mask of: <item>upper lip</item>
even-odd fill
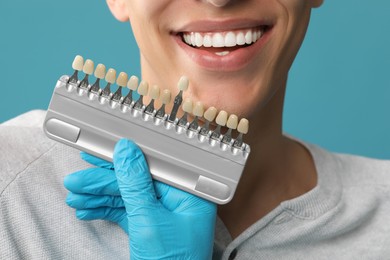
[[[190,22],[181,27],[174,31],[174,33],[189,32],[212,32],[225,31],[234,30],[245,29],[263,26],[272,26],[273,23],[270,21],[261,20],[243,19],[230,19],[228,20],[199,20]]]

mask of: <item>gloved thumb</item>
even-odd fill
[[[137,214],[137,210],[141,208],[145,209],[150,208],[154,208],[159,205],[154,188],[148,165],[142,152],[138,146],[133,142],[122,138],[115,146],[113,159],[116,176],[120,192],[128,214]]]

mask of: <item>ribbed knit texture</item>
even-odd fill
[[[334,154],[312,145],[306,145],[314,158],[318,175],[318,185],[311,191],[297,198],[286,201],[245,231],[233,241],[221,220],[217,220],[214,253],[214,259],[228,259],[234,250],[237,259],[390,259],[390,162],[346,155]],[[129,259],[128,236],[115,224],[103,221],[86,222],[77,220],[72,209],[65,204],[66,191],[63,186],[63,177],[68,174],[91,166],[81,160],[78,151],[50,140],[44,136],[41,126],[45,111],[33,111],[0,125],[0,259]]]

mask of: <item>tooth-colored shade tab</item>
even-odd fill
[[[128,77],[127,73],[123,72],[120,72],[120,73],[116,81],[117,85],[121,87],[125,87],[126,86],[128,81]]]
[[[193,114],[196,116],[200,117],[203,116],[204,110],[203,103],[199,101],[197,101],[194,106],[193,110]]]
[[[184,91],[188,89],[189,81],[189,80],[186,76],[182,76],[179,81],[178,84],[178,86],[179,90]]]
[[[114,69],[110,68],[107,72],[106,77],[105,75],[105,79],[108,83],[113,84],[115,83],[116,77],[116,71]]]
[[[149,84],[145,81],[141,81],[140,85],[139,86],[137,91],[138,93],[139,94],[144,96],[147,95],[149,88]]]
[[[131,90],[135,91],[137,89],[139,81],[138,77],[137,77],[133,75],[134,76],[131,76],[127,84],[127,87]]]
[[[102,79],[104,78],[106,73],[106,69],[105,65],[101,64],[98,64],[95,70],[94,74],[96,78]]]
[[[72,64],[72,67],[74,70],[81,71],[83,70],[84,62],[84,60],[82,56],[78,55],[77,55],[74,60]]]
[[[83,67],[83,72],[86,74],[91,75],[93,73],[94,69],[94,62],[92,60],[88,59],[85,62],[84,66]]]
[[[191,99],[189,98],[187,98],[183,103],[183,111],[188,113],[192,113],[193,103]]]
[[[236,115],[232,114],[231,114],[228,119],[227,122],[227,124],[226,124],[228,128],[233,129],[233,130],[237,128],[238,122],[238,117]]]
[[[247,119],[243,118],[242,118],[239,123],[237,129],[238,132],[240,133],[247,134],[249,129],[249,121]]]
[[[211,122],[214,120],[217,114],[217,109],[214,107],[209,107],[204,114],[203,117],[207,120]]]
[[[221,110],[218,114],[217,119],[216,117],[216,122],[218,125],[225,126],[228,118],[228,115],[226,111]]]
[[[160,98],[162,103],[165,104],[166,104],[170,103],[171,99],[171,93],[169,89],[165,89],[162,93]]]
[[[149,95],[152,99],[156,99],[159,98],[160,94],[160,89],[157,85],[153,85],[149,93]]]

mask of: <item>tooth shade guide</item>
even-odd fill
[[[82,56],[78,55],[77,55],[74,60],[72,64],[72,67],[74,71],[73,75],[69,78],[68,83],[75,83],[75,85],[78,81],[78,71],[82,71],[84,64],[84,58]]]
[[[202,135],[208,135],[209,131],[209,126],[211,121],[212,122],[215,118],[217,114],[217,109],[214,107],[209,107],[206,111],[205,113],[204,111],[203,117],[206,121],[202,127],[200,133]]]
[[[197,102],[194,106],[190,100],[186,99],[182,107],[183,115],[180,119],[176,118],[178,125],[189,129],[195,134],[202,135],[229,145],[233,147],[242,149],[243,141],[243,135],[248,132],[248,126],[249,122],[245,119],[241,120],[239,125],[237,125],[238,118],[234,115],[228,116],[225,111],[220,111],[216,117],[217,111],[214,107],[210,107],[207,111],[203,113],[203,108],[201,102]],[[151,100],[143,111],[143,96],[147,95],[149,90],[147,82],[141,82],[137,89],[138,77],[132,76],[129,80],[126,73],[120,73],[116,80],[116,71],[110,68],[105,75],[105,65],[99,64],[96,69],[94,74],[96,81],[89,90],[96,93],[96,89],[100,90],[99,84],[101,79],[106,78],[108,90],[111,84],[116,83],[118,87],[117,91],[113,94],[109,91],[111,99],[118,101],[131,107],[132,103],[132,91],[136,90],[141,95],[137,102],[141,104],[141,113],[149,114],[153,117],[161,119],[168,115],[165,112],[165,106],[170,103],[171,99],[169,90],[164,90],[161,94],[161,98],[159,88],[154,85],[150,90],[150,94],[146,97]],[[182,100],[182,92],[188,88],[189,80],[185,77],[181,77],[177,84],[179,91],[178,95]],[[88,65],[84,64],[83,71],[87,72],[86,79],[92,73],[91,68],[92,61],[87,59]],[[126,86],[130,90],[126,97],[122,98],[121,88]],[[236,129],[239,133],[236,139],[232,139],[232,131]],[[160,109],[155,113],[154,107],[156,102],[161,103]],[[214,120],[217,124],[215,130],[210,130],[210,125]],[[240,45],[245,39],[245,34],[240,34],[241,40]],[[221,134],[221,130],[226,127],[228,128],[226,134]],[[193,121],[188,122],[190,112],[194,115],[189,118]],[[257,33],[252,37],[261,37]],[[233,37],[231,33],[229,37]]]
[[[117,85],[121,87],[125,87],[126,86],[128,81],[128,77],[127,73],[123,72],[121,72],[118,77],[116,81]]]
[[[155,100],[159,98],[160,94],[160,89],[157,85],[153,85],[149,92],[149,96],[151,99],[149,104],[146,108],[144,113],[153,114],[154,110],[154,106]]]
[[[94,68],[94,62],[92,60],[88,59],[87,59],[84,64],[83,69],[83,73],[84,71],[85,75],[84,79],[80,82],[79,87],[79,88],[87,90],[88,89],[89,81],[88,82],[89,75],[93,74]]]
[[[228,119],[226,125],[228,127],[228,131],[224,134],[224,136],[222,140],[223,143],[229,144],[231,142],[232,138],[232,130],[236,129],[238,124],[238,117],[236,115],[232,114],[231,114]]]
[[[109,84],[114,84],[116,79],[116,70],[111,68],[107,71],[105,78],[106,82],[111,83]]]
[[[111,97],[112,100],[118,102],[122,99],[122,88],[126,87],[128,81],[128,77],[127,73],[121,71],[116,81],[116,83],[118,87],[116,91]]]
[[[121,100],[122,96],[122,86],[118,86],[117,90],[116,91],[111,97],[112,100],[118,102]]]
[[[165,115],[165,106],[171,102],[171,93],[169,89],[164,89],[160,96],[160,100],[161,104],[162,104],[160,108],[156,113],[156,117],[159,118],[163,118]]]
[[[184,112],[180,119],[178,117],[174,122],[182,129],[188,129],[191,133],[191,137],[195,135],[204,136],[204,138],[199,137],[198,139],[203,141],[207,138],[214,139],[209,143],[213,145],[217,142],[221,142],[221,148],[225,149],[227,145],[242,149],[243,144],[242,139],[244,134],[248,132],[245,129],[245,119],[241,123],[241,127],[237,125],[238,118],[234,115],[228,116],[225,111],[220,111],[217,117],[217,110],[212,106],[204,113],[201,102],[195,103],[193,107],[188,105],[190,101],[187,99],[184,103],[181,112]],[[128,78],[127,73],[120,73],[116,80],[116,71],[113,69],[108,69],[106,76],[104,72],[105,66],[100,63],[96,68],[94,75],[96,79],[95,85],[99,85],[100,79],[105,78],[108,83],[108,87],[115,82],[119,87],[114,94],[110,92],[109,97],[113,100],[117,101],[131,108],[139,109],[140,112],[132,113],[134,116],[142,114],[145,121],[144,114],[148,115],[148,120],[154,117],[159,124],[170,115],[165,113],[165,106],[171,103],[169,90],[164,90],[161,94],[158,87],[154,85],[149,91],[148,84],[142,81],[137,89],[138,78],[134,76]],[[188,88],[189,80],[185,77],[181,77],[177,84],[179,91],[178,95],[182,100],[182,92]],[[140,97],[138,101],[138,106],[132,105],[136,103],[132,99],[132,91],[138,90]],[[126,97],[122,97],[122,93],[120,93],[122,87],[126,87],[129,89]],[[236,139],[232,139],[232,132],[238,127],[240,131]],[[228,128],[225,134],[221,134],[222,128]],[[155,110],[156,101],[160,107],[158,111]],[[241,34],[241,45],[246,36]],[[150,103],[145,107],[143,102]],[[184,131],[177,128],[177,132]],[[95,92],[94,88],[89,90]]]
[[[81,150],[92,152],[101,158],[108,160],[112,160],[112,150],[117,139],[122,137],[131,139],[145,149],[145,155],[150,163],[153,177],[157,176],[175,186],[179,188],[190,188],[188,191],[208,199],[216,194],[215,203],[226,203],[232,196],[235,189],[248,157],[250,148],[244,144],[240,150],[217,140],[210,140],[209,136],[203,136],[198,133],[165,121],[166,117],[159,119],[140,111],[121,105],[116,102],[102,102],[107,100],[103,98],[93,99],[96,95],[79,95],[85,91],[80,91],[72,84],[68,84],[69,76],[62,76],[57,82],[45,121],[44,127],[48,136],[53,139],[64,143]],[[184,178],[176,179],[183,174],[183,165],[187,167],[185,179],[199,181],[199,176],[203,176],[205,181],[212,180],[217,186],[208,186],[200,191],[198,183],[184,182],[186,186],[182,186]],[[221,179],[221,172],[228,177]],[[223,192],[217,192],[213,190],[221,191],[221,187],[225,188]],[[209,161],[213,163],[203,163]]]
[[[127,87],[129,90],[129,91],[125,98],[124,98],[122,103],[125,105],[130,107],[132,103],[133,99],[132,94],[133,96],[133,91],[135,91],[137,89],[139,80],[138,77],[134,76],[131,76],[127,83]]]
[[[115,83],[116,77],[116,70],[111,68],[107,71],[105,78],[105,80],[107,83],[103,90],[101,92],[101,96],[105,98],[109,98],[112,96],[111,89],[111,85]]]
[[[89,91],[95,94],[99,94],[101,90],[100,87],[100,80],[103,79],[104,79],[106,72],[106,68],[104,64],[98,64],[96,67],[94,74],[96,80],[91,87]]]
[[[142,110],[144,104],[143,103],[143,96],[148,94],[149,86],[147,82],[145,81],[141,81],[140,85],[138,87],[137,91],[140,96],[139,97],[134,106],[134,109],[141,110]]]
[[[233,145],[233,147],[240,148],[242,148],[243,144],[243,134],[247,134],[249,130],[249,122],[247,119],[243,118],[242,118],[239,123],[237,129],[237,130],[239,133],[238,137],[236,139]]]
[[[178,89],[181,91],[186,91],[188,88],[189,84],[189,80],[186,76],[182,76],[179,80],[178,85]]]
[[[179,93],[176,96],[174,100],[173,106],[171,110],[171,112],[169,116],[168,121],[172,123],[176,121],[176,116],[183,100],[182,96],[183,92],[183,91],[187,90],[187,89],[189,85],[189,81],[187,77],[183,76],[179,79],[178,84]]]
[[[187,98],[186,98],[183,104],[182,109],[184,112],[183,116],[182,116],[178,122],[178,125],[183,127],[187,125],[188,119],[188,114],[191,113],[192,113],[193,108],[193,104],[191,99]]]
[[[78,55],[77,55],[74,60],[72,64],[73,71],[74,70],[81,71],[83,69],[84,63],[84,58],[82,56]]]

